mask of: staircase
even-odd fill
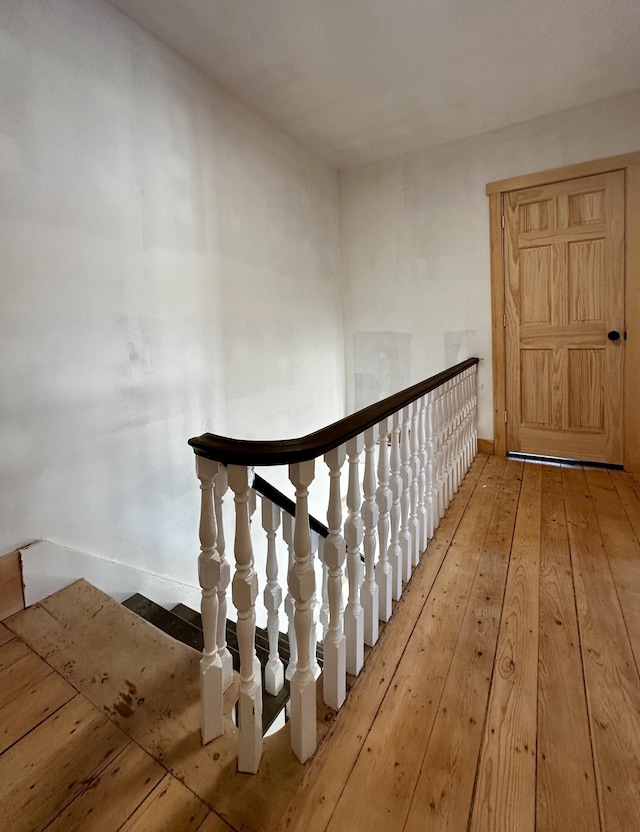
[[[183,604],[178,604],[171,610],[167,610],[153,601],[140,594],[136,593],[124,601],[123,605],[171,637],[201,652],[204,645],[201,614]],[[287,721],[286,705],[289,700],[289,683],[286,679],[282,690],[275,696],[268,693],[265,688],[264,672],[269,656],[269,646],[267,630],[256,626],[255,642],[256,654],[260,662],[262,673],[263,706],[262,717],[262,735],[266,735],[279,717],[283,716],[283,723]],[[234,670],[240,672],[240,656],[235,621],[228,619],[226,623],[226,636],[227,646],[232,656]],[[290,653],[288,635],[280,632],[278,640],[278,653],[286,669],[289,663]],[[316,648],[316,657],[320,668],[323,662],[323,649],[320,641]]]

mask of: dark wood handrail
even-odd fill
[[[281,491],[256,473],[252,487],[256,491],[293,517],[296,517],[296,504]],[[324,538],[328,537],[329,532],[328,528],[313,516],[309,513],[309,522],[310,528]]]
[[[254,466],[285,465],[317,458],[368,429],[412,402],[480,362],[478,357],[472,357],[423,381],[304,437],[295,439],[264,441],[232,439],[209,433],[190,439],[189,444],[198,456],[227,464]]]

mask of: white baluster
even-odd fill
[[[449,506],[453,493],[453,425],[454,419],[453,396],[453,381],[451,380],[446,383],[447,390],[446,403],[446,409],[447,427],[446,432],[447,436],[446,449],[446,490],[445,509]]]
[[[295,606],[293,597],[288,589],[285,599],[284,606],[288,621],[289,661],[285,674],[285,678],[290,681],[293,677],[295,673],[297,664],[297,642],[294,621]],[[288,548],[288,571],[292,568],[295,559],[294,544],[295,518],[287,512],[284,512],[282,517],[283,525],[283,538]]]
[[[444,516],[448,503],[449,487],[448,489],[449,455],[448,428],[449,428],[448,409],[448,391],[447,382],[442,385],[442,437],[441,442],[442,446],[441,463],[441,494],[442,498],[440,503],[441,517]]]
[[[220,463],[214,482],[215,513],[217,525],[217,538],[216,547],[220,564],[220,578],[217,589],[218,601],[217,632],[217,645],[222,667],[223,687],[226,691],[233,680],[233,660],[226,641],[227,607],[227,590],[230,584],[231,574],[230,564],[226,557],[226,547],[223,516],[223,505],[224,497],[228,489],[227,468]]]
[[[465,383],[465,470],[468,470],[474,457],[473,448],[472,428],[473,408],[472,393],[473,381],[475,377],[475,368],[470,368],[467,372],[467,377]]]
[[[443,483],[444,461],[444,420],[443,387],[437,388],[434,404],[434,428],[436,439],[435,493],[436,505],[435,517],[437,526],[444,514],[444,487]]]
[[[387,550],[389,535],[389,516],[392,500],[392,495],[389,486],[390,471],[389,466],[388,444],[389,426],[390,420],[387,418],[381,421],[379,428],[378,484],[376,492],[376,499],[379,511],[378,532],[380,553],[376,569],[376,579],[379,590],[379,619],[386,622],[390,619],[392,612],[392,589],[393,573]]]
[[[411,551],[412,565],[416,566],[419,562],[422,550],[420,544],[420,534],[418,508],[419,494],[419,477],[420,471],[418,426],[419,404],[416,400],[409,408],[411,413],[410,430],[410,448],[411,456],[410,460],[411,476],[410,499],[410,513],[409,528],[411,536]]]
[[[265,690],[274,697],[282,690],[284,683],[284,667],[278,652],[279,626],[279,612],[282,601],[282,589],[278,581],[278,564],[276,546],[276,533],[281,521],[281,513],[280,508],[266,498],[262,496],[262,524],[267,536],[267,550],[266,573],[267,581],[263,595],[265,607],[267,611],[267,626],[269,645],[269,658],[265,667]]]
[[[317,660],[317,641],[319,614],[319,605],[316,591],[315,590],[310,603],[311,617],[310,641],[309,645],[310,665],[315,680],[320,676],[321,669]],[[313,569],[313,559],[319,549],[320,535],[311,529],[310,533],[311,547],[310,555]]]
[[[400,531],[402,485],[400,451],[400,435],[402,410],[393,415],[391,438],[391,451],[390,456],[391,478],[389,483],[392,496],[392,502],[390,515],[391,525],[391,533],[388,556],[392,569],[392,598],[398,602],[402,594],[402,554],[399,535]]]
[[[201,550],[198,561],[199,580],[202,591],[201,609],[204,646],[200,667],[201,732],[204,745],[223,733],[223,688],[222,667],[218,652],[216,635],[218,606],[217,586],[220,578],[220,563],[215,551],[217,533],[213,499],[213,481],[218,469],[218,463],[196,456],[196,472],[200,481],[201,495],[201,508],[199,533]]]
[[[454,382],[454,424],[453,447],[453,458],[454,462],[453,471],[453,483],[452,496],[457,493],[460,484],[462,467],[461,456],[462,449],[461,444],[462,412],[461,378],[457,376]]]
[[[347,672],[355,676],[360,672],[364,661],[364,613],[359,600],[359,591],[362,578],[361,549],[363,533],[363,525],[360,510],[359,458],[363,446],[363,436],[359,435],[346,442],[346,447],[349,463],[349,477],[347,497],[348,516],[345,525],[345,537],[347,548],[347,569],[349,588],[349,597],[345,612],[346,660]]]
[[[343,703],[346,695],[346,644],[343,631],[342,588],[343,567],[346,551],[345,542],[341,534],[342,522],[342,510],[340,488],[341,469],[346,458],[345,447],[342,445],[324,454],[324,460],[329,469],[330,489],[327,519],[329,534],[325,541],[323,555],[328,571],[328,595],[330,614],[329,627],[324,639],[323,694],[325,703],[337,711]]]
[[[426,482],[425,501],[427,513],[428,537],[430,540],[433,536],[436,525],[435,517],[437,500],[434,487],[435,461],[435,440],[433,426],[433,406],[434,394],[431,390],[426,396],[425,424],[426,444]]]
[[[400,451],[402,468],[401,469],[402,480],[400,544],[402,555],[402,567],[403,579],[406,583],[410,580],[412,568],[412,540],[409,522],[410,512],[410,497],[412,477],[410,463],[410,442],[409,437],[410,407],[405,407],[403,411]]]
[[[310,631],[312,623],[310,604],[315,591],[315,576],[311,558],[311,546],[308,509],[308,488],[314,477],[314,460],[289,465],[289,477],[296,490],[296,519],[294,537],[295,558],[288,575],[289,590],[295,602],[294,620],[298,650],[296,671],[290,683],[291,745],[294,753],[303,764],[315,752],[317,743],[316,728],[316,685],[310,662]]]
[[[319,544],[319,557],[322,564],[322,602],[320,608],[320,623],[322,628],[323,640],[326,636],[329,627],[330,613],[330,607],[328,593],[328,568],[324,556],[324,551],[325,539],[321,538]]]
[[[470,412],[470,455],[469,466],[477,453],[477,433],[476,429],[477,409],[477,364],[470,369],[471,376],[469,382],[470,388],[470,392],[469,396],[470,400],[469,406]]]
[[[464,398],[463,377],[458,377],[456,387],[456,420],[455,443],[455,462],[456,460],[454,475],[454,494],[458,491],[464,475]]]
[[[418,511],[420,552],[424,553],[427,547],[428,541],[428,520],[426,504],[427,470],[426,431],[425,429],[426,411],[426,397],[424,396],[417,401],[418,413],[418,432],[419,448],[418,452],[419,466],[418,489]]]
[[[232,599],[237,611],[237,632],[240,657],[240,683],[238,703],[238,772],[257,773],[262,751],[262,689],[260,664],[255,651],[255,602],[258,592],[257,576],[254,570],[253,552],[250,531],[250,492],[253,479],[253,469],[238,465],[228,465],[229,484],[234,493],[236,522],[235,529],[235,553],[236,569],[232,583]]]
[[[364,625],[364,643],[370,646],[374,646],[378,639],[379,597],[375,574],[376,530],[379,517],[379,510],[376,502],[375,449],[378,436],[378,425],[365,430],[364,438],[365,454],[365,464],[363,484],[364,499],[361,510],[361,515],[364,527],[363,547],[365,558],[365,577],[361,587],[360,600],[363,609]]]

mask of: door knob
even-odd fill
[[[608,332],[607,336],[610,341],[616,341],[620,339],[620,332],[615,330],[613,330]]]

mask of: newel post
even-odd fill
[[[198,561],[199,581],[202,593],[201,608],[204,647],[200,665],[201,732],[203,745],[223,734],[223,673],[217,641],[218,601],[217,591],[220,580],[220,561],[215,550],[217,533],[213,496],[213,484],[218,468],[218,463],[196,456],[196,472],[200,481],[201,495],[201,510],[199,532],[201,550]]]
[[[290,683],[291,741],[293,753],[304,763],[316,750],[316,688],[310,660],[310,638],[312,623],[311,603],[315,590],[315,575],[311,558],[311,545],[308,509],[308,489],[314,478],[314,459],[289,465],[289,478],[296,490],[296,517],[294,537],[295,558],[288,574],[289,591],[295,602],[294,622],[298,651],[296,671]]]
[[[258,771],[262,750],[262,690],[260,665],[255,650],[255,602],[258,592],[257,576],[255,572],[249,522],[249,493],[253,480],[253,469],[238,465],[228,465],[228,482],[235,495],[235,550],[236,570],[232,583],[232,599],[237,611],[237,633],[240,656],[240,684],[238,704],[238,772],[254,773]]]

